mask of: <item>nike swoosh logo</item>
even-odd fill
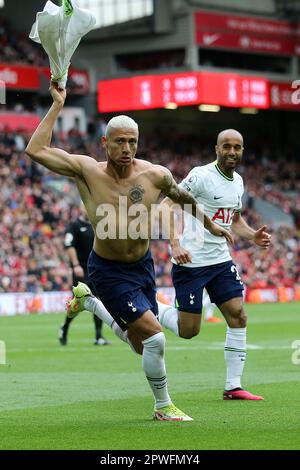
[[[210,34],[205,34],[203,37],[203,41],[205,45],[209,45],[208,46],[212,44],[218,39],[219,39],[220,35],[219,34],[215,34],[209,35]]]
[[[218,197],[214,196],[214,200],[218,200],[224,197]]]

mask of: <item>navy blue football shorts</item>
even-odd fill
[[[116,261],[112,261],[99,256],[93,250],[90,255],[88,262],[88,269],[89,281],[92,286],[92,291],[103,303],[114,319],[124,331],[128,328],[128,323],[133,322],[143,315],[146,311],[151,310],[157,317],[158,313],[158,306],[156,300],[156,291],[154,265],[150,251],[147,252],[143,258],[136,262],[132,263],[124,263]]]
[[[173,264],[172,277],[176,293],[176,305],[179,310],[184,312],[201,314],[202,310],[202,305],[203,289],[206,288],[210,298],[211,302],[219,306],[225,302],[237,297],[243,297],[243,291],[244,287],[235,264],[231,261],[205,267],[196,267],[192,268]]]

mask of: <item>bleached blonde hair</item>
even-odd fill
[[[118,129],[131,129],[137,131],[138,134],[139,130],[138,125],[133,119],[128,116],[124,115],[120,115],[113,118],[108,122],[106,130],[106,137],[108,137],[110,133],[111,130]]]

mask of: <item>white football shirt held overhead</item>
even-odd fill
[[[34,41],[41,44],[49,57],[51,73],[51,79],[58,83],[59,87],[64,89],[66,85],[70,61],[82,37],[90,31],[94,27],[96,20],[93,14],[89,11],[84,9],[78,8],[75,1],[64,0],[63,5],[59,7],[49,0],[48,0],[42,12],[38,12],[36,16],[36,21],[33,25],[29,37]]]

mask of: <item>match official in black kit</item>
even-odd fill
[[[68,226],[65,235],[65,240],[64,244],[69,258],[73,276],[73,285],[76,286],[79,281],[86,283],[92,289],[88,282],[87,265],[89,255],[93,247],[94,233],[91,225],[87,217],[86,210],[81,202],[81,213],[77,220]],[[102,320],[95,315],[93,315],[95,326],[95,345],[107,345],[111,343],[102,337]],[[74,318],[69,318],[66,316],[65,320],[59,331],[59,336],[58,338],[61,345],[67,345],[68,332],[70,324]]]

